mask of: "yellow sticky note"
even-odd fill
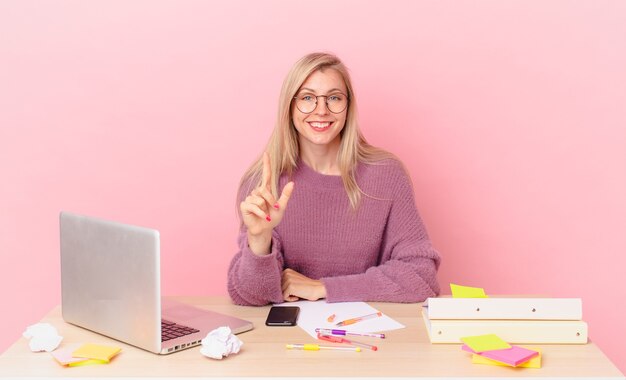
[[[450,286],[453,298],[489,298],[485,293],[483,288],[470,287],[453,284],[451,282]]]
[[[517,368],[541,368],[541,349],[533,347],[524,347],[531,350],[536,351],[540,354],[532,358],[528,361],[517,366]],[[508,364],[499,362],[482,356],[477,354],[472,354],[472,364],[482,364],[498,366],[511,366]]]
[[[68,366],[71,367],[75,367],[91,365],[104,364],[110,363],[109,362],[109,361],[93,359],[89,359],[87,360],[73,363],[69,363]]]
[[[508,343],[504,341],[495,334],[485,334],[487,335],[474,336],[459,338],[474,351],[478,353],[486,351],[503,349],[507,349],[511,347]]]
[[[92,344],[85,344],[72,353],[72,357],[79,357],[100,360],[107,362],[109,362],[111,358],[120,352],[122,348],[115,347]]]

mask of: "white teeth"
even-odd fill
[[[326,122],[322,123],[318,122],[313,122],[312,121],[311,126],[319,128],[324,128],[329,126],[330,124],[330,122]]]

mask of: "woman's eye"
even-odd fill
[[[303,97],[302,95],[302,100],[306,101],[310,101],[312,100],[312,96],[308,95],[304,95]]]
[[[332,95],[328,97],[329,100],[334,102],[341,101],[341,97],[338,95]]]

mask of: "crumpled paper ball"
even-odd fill
[[[243,343],[240,339],[233,335],[230,328],[226,326],[220,327],[208,333],[206,337],[200,342],[202,343],[201,354],[210,358],[222,360],[221,359],[227,356],[232,353],[238,353]]]
[[[58,335],[57,329],[48,323],[38,323],[27,327],[23,334],[24,338],[30,339],[29,344],[31,351],[36,352],[44,351],[49,352],[54,351],[59,345],[63,339],[63,337]]]

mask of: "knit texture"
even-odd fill
[[[364,194],[358,209],[354,211],[351,207],[340,176],[323,175],[313,170],[300,160],[292,179],[296,183],[281,224],[273,230],[270,255],[258,256],[249,250],[245,225],[238,238],[239,251],[232,260],[228,270],[228,291],[234,303],[242,305],[263,305],[282,302],[281,275],[283,269],[290,268],[308,277],[321,280],[327,289],[326,302],[359,301],[418,302],[440,294],[436,276],[440,261],[438,253],[434,250],[416,207],[410,179],[398,161],[388,159],[375,164],[359,164],[356,171],[356,180]],[[284,174],[279,181],[280,190],[289,181]]]

